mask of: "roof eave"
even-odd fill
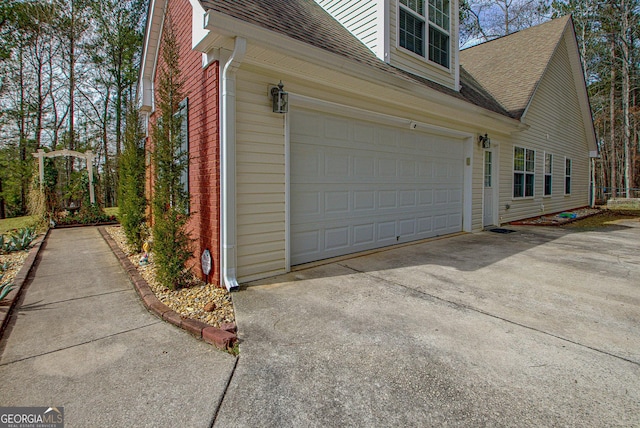
[[[289,56],[317,65],[331,68],[374,84],[384,84],[410,95],[418,95],[428,101],[436,103],[442,107],[448,107],[471,114],[480,115],[486,120],[491,120],[491,126],[502,132],[511,133],[522,129],[522,124],[516,119],[491,111],[458,98],[447,95],[434,89],[423,86],[359,62],[328,51],[282,34],[215,11],[210,10],[205,13],[204,28],[210,32],[193,48],[206,54],[217,48],[224,48],[235,37],[242,37],[258,46],[278,51]]]
[[[142,111],[151,111],[153,108],[153,94],[152,92],[153,78],[157,64],[159,48],[165,9],[167,0],[150,0],[143,44],[143,51],[141,57],[141,62],[138,80],[137,95],[138,108]]]

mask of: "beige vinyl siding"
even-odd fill
[[[379,28],[378,15],[378,2],[384,4],[384,0],[316,0],[316,2],[369,48],[374,52],[377,52],[380,45],[382,44],[381,39],[384,33],[384,28]]]
[[[284,115],[272,113],[267,94],[268,86],[278,79],[268,81],[264,76],[241,69],[237,77],[237,97],[236,104],[237,126],[236,152],[237,162],[237,203],[236,207],[237,221],[237,246],[238,278],[240,283],[285,272],[285,158],[284,135]]]
[[[400,118],[407,125],[399,124],[402,129],[414,120],[472,134],[489,132],[494,140],[497,134],[488,129],[477,129],[471,123],[474,117],[463,118],[458,110],[406,93],[398,93],[397,89],[383,84],[376,85],[367,80],[328,70],[316,65],[282,56],[267,49],[250,45],[247,54],[237,76],[237,138],[236,142],[237,164],[237,206],[238,280],[243,283],[283,273],[287,270],[286,190],[285,115],[272,113],[267,89],[282,80],[286,91],[293,95],[298,95]],[[472,226],[474,231],[482,228],[482,153],[474,140],[473,147],[466,156],[472,157],[473,173],[473,213]],[[292,97],[290,108],[298,108]],[[277,71],[282,66],[287,72]]]
[[[428,79],[450,88],[455,89],[456,80],[455,71],[458,66],[457,61],[459,56],[455,53],[458,51],[457,24],[456,16],[458,9],[458,2],[455,0],[451,0],[451,27],[449,32],[450,36],[449,44],[450,48],[449,56],[450,60],[449,69],[440,66],[400,47],[398,43],[398,0],[389,0],[389,9],[390,64],[399,68]],[[428,53],[428,46],[424,51]]]
[[[588,205],[589,201],[589,149],[570,64],[566,45],[563,40],[559,45],[529,107],[524,122],[531,127],[523,132],[514,134],[511,144],[502,145],[500,153],[501,162],[500,179],[500,201],[499,212],[503,222],[552,213]],[[534,197],[521,199],[513,198],[513,159],[515,146],[535,150],[535,178]],[[552,177],[552,196],[544,196],[544,153],[553,154]],[[571,195],[564,195],[564,161],[565,157],[572,159],[572,188]],[[511,207],[506,209],[507,203]]]

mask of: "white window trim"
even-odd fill
[[[542,188],[543,192],[543,198],[551,198],[553,195],[553,157],[554,159],[553,153],[544,152],[543,163],[543,184]],[[551,179],[551,192],[548,194],[546,194],[546,178],[548,175]],[[546,171],[546,158],[547,154],[551,156],[551,160],[550,171],[548,174]]]
[[[564,180],[563,184],[564,190],[564,195],[567,196],[571,196],[571,188],[573,185],[572,181],[573,171],[573,163],[572,158],[566,157],[565,155],[563,164],[564,172]],[[569,178],[571,183],[570,185],[569,192],[567,192],[566,179]],[[566,170],[567,162],[568,160],[570,163],[570,170],[568,175],[567,173],[567,168]]]
[[[452,49],[452,42],[453,38],[451,30],[447,31],[429,20],[428,11],[428,0],[425,0],[426,5],[425,15],[421,15],[403,4],[398,0],[397,2],[398,8],[396,14],[396,48],[403,53],[408,55],[418,60],[440,69],[450,74],[452,67],[453,58],[452,56],[454,49]],[[423,21],[424,27],[424,44],[423,48],[424,56],[416,53],[400,45],[400,33],[401,29],[400,22],[400,8]],[[429,59],[429,25],[433,25],[437,29],[445,34],[449,37],[448,56],[449,67],[446,67]],[[449,0],[449,24],[450,28],[454,25],[452,15],[452,5],[453,1]]]
[[[512,200],[525,200],[534,199],[536,193],[535,178],[535,165],[536,151],[533,149],[529,149],[525,147],[519,146],[514,145],[511,159],[512,167],[512,173],[511,177],[512,181],[511,192]],[[516,173],[521,173],[524,175],[523,188],[523,193],[525,196],[519,197],[514,196],[514,190],[515,182],[513,178]],[[519,171],[515,170],[514,164],[515,156],[515,152],[517,148],[524,149],[524,171]],[[531,172],[526,171],[526,155],[527,151],[533,152],[534,156],[534,170]],[[533,176],[533,192],[531,196],[526,196],[526,176],[528,174]]]

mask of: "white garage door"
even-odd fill
[[[462,140],[455,139],[404,128],[384,126],[369,122],[303,110],[290,112],[291,170],[290,224],[291,228],[291,261],[293,265],[414,240],[462,231],[464,157]]]

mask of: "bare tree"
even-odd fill
[[[491,40],[541,23],[549,19],[550,2],[546,0],[464,0],[461,6],[461,40],[463,44],[471,45],[475,43]]]

